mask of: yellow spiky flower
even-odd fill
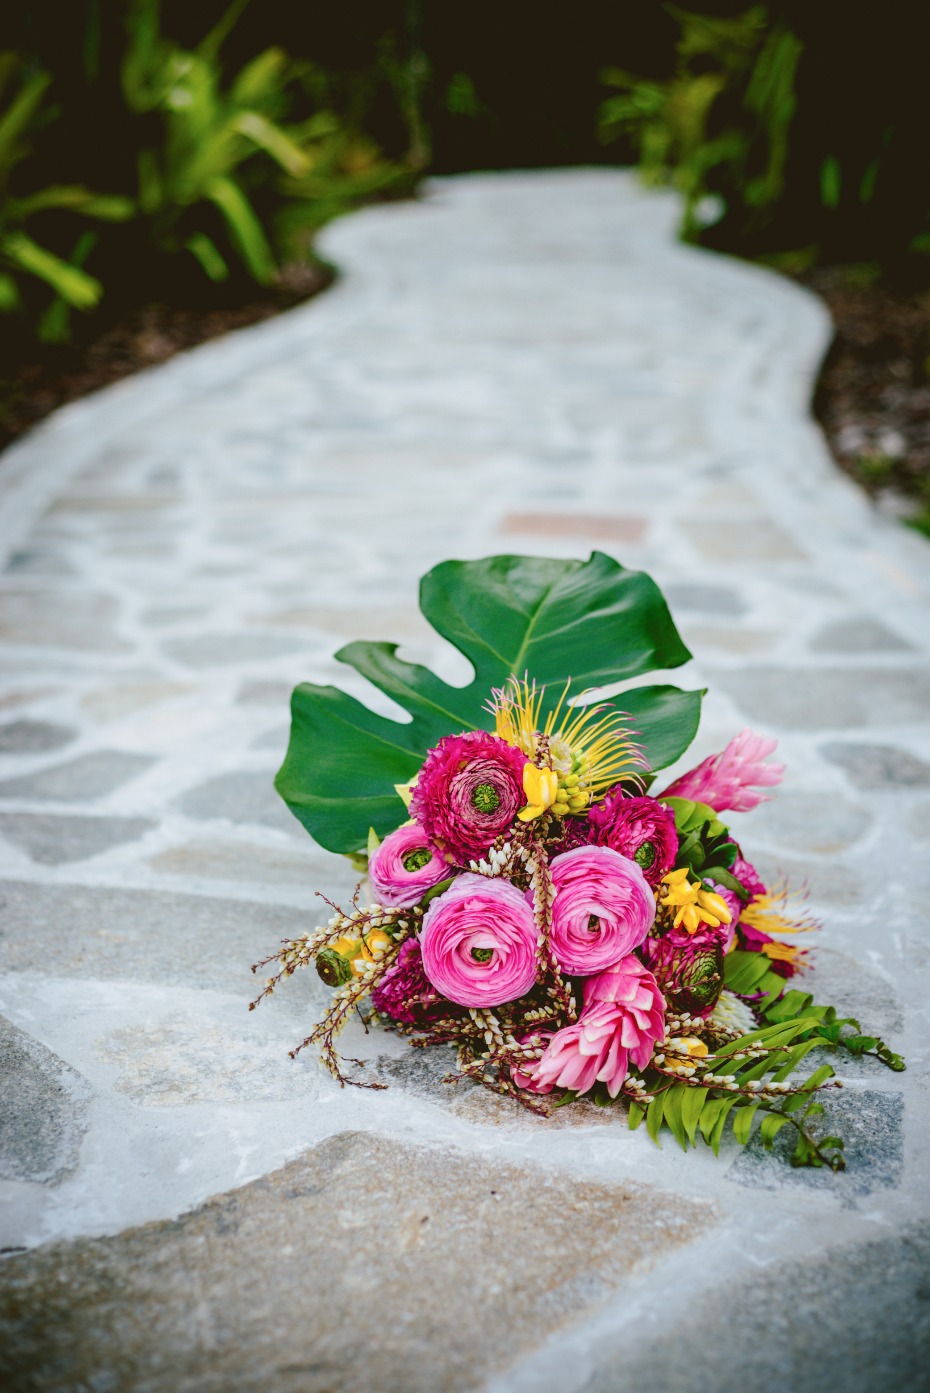
[[[806,891],[792,891],[785,881],[779,881],[768,891],[753,898],[740,912],[740,926],[754,929],[771,939],[761,945],[761,951],[773,961],[783,961],[796,966],[807,950],[797,944],[781,942],[772,935],[792,935],[816,931],[820,926],[819,921],[800,907],[806,897]]]
[[[546,687],[537,688],[535,681],[511,677],[503,689],[495,690],[488,708],[495,717],[495,734],[509,744],[522,750],[538,773],[524,772],[524,789],[528,802],[518,815],[526,822],[548,811],[560,817],[570,813],[580,813],[623,778],[635,778],[644,761],[621,712],[605,704],[583,707],[566,705],[571,680],[567,681],[555,707],[542,719]]]

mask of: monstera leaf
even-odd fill
[[[587,562],[506,555],[468,562],[448,561],[437,566],[420,581],[420,608],[432,626],[473,664],[474,680],[464,688],[448,685],[423,666],[399,660],[395,643],[353,642],[335,654],[410,713],[409,723],[384,718],[339,689],[304,683],[293,692],[291,737],[287,755],[276,780],[276,789],[317,842],[331,851],[352,852],[365,846],[370,826],[382,837],[404,819],[404,808],[393,787],[414,777],[428,749],[447,734],[491,726],[486,706],[492,688],[503,686],[510,675],[528,676],[558,692],[570,676],[572,694],[680,665],[690,659],[657,586],[647,575],[626,569],[606,555],[595,551]],[[653,685],[624,692],[616,703],[627,713],[653,770],[671,764],[688,747],[697,729],[702,692]]]

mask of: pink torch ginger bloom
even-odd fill
[[[543,1094],[551,1092],[554,1085],[539,1083],[535,1077],[534,1071],[536,1066],[536,1061],[528,1061],[523,1067],[511,1066],[510,1073],[511,1081],[518,1087],[531,1092]],[[542,1027],[518,1038],[518,1043],[527,1046],[537,1046],[545,1050],[556,1032],[554,1028]]]
[[[415,824],[401,827],[389,834],[369,858],[369,877],[375,898],[381,905],[395,907],[410,907],[418,903],[427,890],[449,876],[449,867],[430,845],[422,829]]]
[[[533,986],[536,976],[537,931],[533,911],[522,893],[508,881],[468,873],[460,875],[449,889],[432,901],[424,917],[421,938],[423,967],[430,982],[444,997],[466,1007],[490,1007],[518,999]]]
[[[654,976],[631,954],[585,984],[585,1007],[577,1022],[558,1031],[552,1039],[543,1057],[531,1072],[536,1091],[545,1091],[547,1087],[561,1087],[580,1093],[588,1092],[597,1081],[605,1083],[611,1097],[616,1098],[628,1074],[631,1061],[637,1069],[644,1069],[651,1059],[655,1043],[663,1038],[665,1002]]]
[[[551,946],[561,968],[565,973],[589,975],[610,967],[642,943],[654,921],[656,909],[655,898],[639,865],[607,847],[583,846],[556,856],[551,863],[551,875],[556,892],[552,913]],[[532,901],[532,892],[527,892],[527,899]]]
[[[527,761],[525,754],[498,737],[479,730],[444,738],[429,752],[411,793],[410,813],[450,864],[465,866],[483,856],[500,834],[508,831],[524,802],[523,769]]]
[[[661,796],[682,798],[705,803],[719,813],[726,810],[749,811],[768,798],[751,787],[772,787],[781,782],[786,767],[782,764],[767,764],[763,761],[776,750],[777,740],[769,740],[747,729],[742,731],[718,754],[711,756],[670,785]]]
[[[674,865],[679,841],[673,813],[656,799],[649,797],[626,797],[619,788],[591,808],[588,816],[591,843],[609,847],[640,866],[648,883],[653,887],[658,886],[664,876]]]

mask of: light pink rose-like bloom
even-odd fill
[[[380,845],[369,857],[368,870],[373,893],[378,903],[392,907],[410,907],[418,903],[427,890],[449,876],[449,867],[430,844],[422,828],[414,824],[400,827],[386,836]]]
[[[665,790],[662,797],[678,797],[708,804],[718,812],[729,810],[742,812],[751,810],[768,798],[754,789],[774,786],[780,783],[785,771],[784,764],[765,764],[765,760],[777,748],[777,740],[766,738],[746,728],[732,740],[723,751],[706,759],[694,769],[683,775]]]
[[[551,947],[562,970],[571,974],[589,975],[610,967],[642,943],[654,921],[656,909],[655,897],[638,865],[610,848],[601,846],[582,846],[556,856],[551,863],[551,876],[556,892],[552,913]]]
[[[528,991],[535,981],[537,933],[533,912],[522,893],[508,881],[467,873],[460,875],[449,889],[432,901],[424,917],[420,938],[424,970],[430,982],[441,994],[457,1004],[469,1007],[490,1007],[518,999]]]
[[[598,1081],[605,1083],[611,1098],[616,1097],[629,1073],[631,1063],[640,1070],[648,1066],[656,1042],[663,1038],[665,1002],[654,976],[631,954],[585,984],[585,1005],[578,1022],[556,1032],[539,1062],[531,1072],[534,1091],[545,1092],[557,1086],[580,1093],[588,1092]]]

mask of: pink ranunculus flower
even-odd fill
[[[465,866],[484,855],[498,836],[510,828],[518,811],[525,803],[522,778],[527,756],[498,737],[482,730],[445,737],[429,751],[411,794],[410,813],[450,864]]]
[[[653,797],[627,797],[621,789],[616,789],[591,808],[588,815],[592,843],[610,847],[640,866],[648,883],[654,887],[660,884],[663,876],[674,866],[679,841],[673,812]]]
[[[551,863],[552,880],[556,891],[552,914],[551,947],[562,970],[570,974],[589,975],[610,967],[642,943],[654,921],[656,909],[655,897],[638,865],[610,848],[598,846],[583,846],[556,856]],[[527,899],[532,901],[532,891],[527,891]]]
[[[561,1087],[581,1093],[588,1092],[597,1081],[605,1083],[611,1098],[617,1096],[628,1074],[631,1062],[638,1069],[644,1069],[651,1059],[655,1043],[663,1038],[665,1003],[654,976],[631,954],[585,984],[585,1005],[578,1022],[558,1031],[551,1040],[543,1057],[531,1072],[537,1091],[550,1087]]]
[[[491,1007],[518,999],[533,986],[536,976],[537,931],[533,911],[522,893],[508,881],[467,873],[460,875],[449,889],[432,901],[424,917],[421,938],[423,966],[429,980],[441,994],[457,1004],[469,1007]]]
[[[400,827],[386,836],[382,843],[369,857],[368,870],[373,893],[378,903],[393,907],[410,907],[418,903],[427,890],[449,876],[449,867],[430,844],[421,827],[414,824]]]
[[[746,728],[731,740],[723,751],[706,759],[694,769],[674,781],[664,792],[662,797],[676,797],[706,803],[719,813],[726,810],[749,811],[768,798],[751,787],[772,787],[781,782],[786,767],[782,764],[765,764],[765,760],[777,748],[777,740],[765,738]]]

